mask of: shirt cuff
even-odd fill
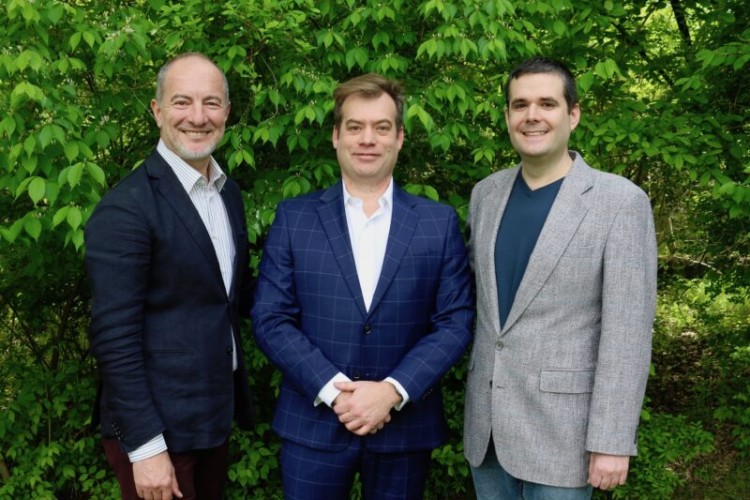
[[[407,392],[400,383],[391,377],[388,377],[383,381],[391,383],[394,386],[396,390],[401,396],[403,400],[399,404],[394,407],[399,412],[409,400],[409,396]]]
[[[135,450],[127,454],[131,463],[153,457],[167,450],[167,446],[164,438],[161,433],[146,443]]]
[[[314,402],[314,406],[318,406],[321,402],[332,408],[332,404],[341,391],[337,389],[334,385],[335,382],[347,382],[352,381],[347,376],[340,372],[339,371],[320,391]]]

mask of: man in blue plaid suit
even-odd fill
[[[361,475],[363,498],[422,498],[432,449],[444,442],[447,431],[438,381],[465,351],[471,336],[473,308],[467,253],[454,209],[407,193],[394,184],[392,175],[404,137],[402,121],[404,96],[400,84],[373,73],[349,80],[336,88],[332,139],[343,179],[328,189],[282,202],[278,207],[261,262],[252,318],[258,345],[284,374],[273,426],[282,439],[281,463],[285,499],[347,499],[356,473]]]

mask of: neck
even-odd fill
[[[344,176],[343,181],[349,194],[353,197],[358,198],[362,200],[365,213],[368,217],[374,213],[379,207],[379,199],[386,191],[391,181],[391,177],[375,182],[357,182]]]
[[[185,160],[188,165],[189,165],[209,181],[210,171],[210,158],[206,158],[199,160]]]
[[[521,173],[528,186],[533,190],[546,186],[566,176],[572,165],[573,161],[570,156],[566,151],[564,155],[556,161],[552,162],[546,161],[533,161],[536,159],[523,159],[521,166]]]

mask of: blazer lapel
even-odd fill
[[[394,278],[404,255],[408,247],[418,222],[418,216],[405,192],[394,184],[393,191],[393,205],[391,222],[382,269],[369,311],[373,312],[384,295]]]
[[[245,242],[240,242],[239,238],[248,238],[244,231],[242,231],[243,225],[241,218],[244,217],[242,206],[236,206],[233,202],[237,199],[229,195],[225,184],[220,193],[229,219],[232,232],[231,236],[234,242],[235,254],[232,265],[233,270],[231,287],[228,293],[229,297],[234,297],[236,286],[243,273],[238,268],[238,260],[240,257],[240,249],[244,248]]]
[[[517,292],[506,322],[503,326],[503,332],[508,331],[525,310],[547,280],[587,212],[587,208],[580,195],[592,187],[592,182],[589,167],[584,164],[578,154],[562,185],[540,234]]]
[[[501,328],[499,316],[499,304],[495,264],[495,245],[499,227],[519,168],[515,167],[501,172],[493,177],[494,189],[490,190],[486,196],[475,205],[483,207],[480,213],[470,214],[472,222],[475,226],[471,228],[472,233],[477,235],[471,248],[474,265],[476,279],[484,281],[483,286],[476,288],[490,292],[476,298],[478,300],[487,301],[485,310],[490,312],[494,332],[500,332]],[[483,272],[476,273],[477,268]]]
[[[318,217],[325,232],[334,257],[338,264],[348,288],[363,316],[367,314],[358,277],[350,240],[344,206],[342,181],[338,181],[321,195],[321,205],[317,208]]]
[[[155,179],[155,185],[156,189],[168,203],[194,240],[196,244],[204,255],[212,270],[224,288],[221,272],[214,248],[204,224],[188,195],[172,170],[166,162],[158,153],[154,153],[145,164],[150,176]]]

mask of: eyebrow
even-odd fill
[[[366,123],[366,120],[359,120],[351,118],[344,121],[344,125],[356,124],[360,125]],[[377,120],[373,123],[376,125],[381,125],[385,124],[389,125],[393,125],[394,123],[392,120],[384,118],[384,119]]]
[[[171,95],[170,101],[173,101],[178,99],[191,100],[189,101],[196,100],[192,97],[187,95],[181,94],[176,94],[172,96]],[[203,101],[210,100],[217,100],[223,103],[223,97],[216,95],[210,95],[203,98]]]
[[[556,104],[560,102],[559,100],[553,97],[542,97],[538,99],[539,102],[550,103],[554,103]],[[516,98],[512,100],[511,99],[510,104],[530,102],[531,101],[530,99],[522,98]]]

